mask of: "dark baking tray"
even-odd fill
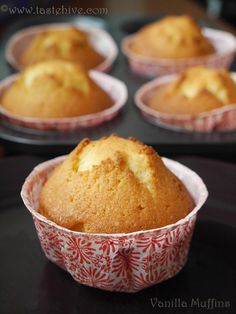
[[[19,127],[15,127],[5,122],[0,122],[0,141],[4,143],[10,151],[17,152],[27,152],[44,155],[48,154],[53,155],[63,154],[68,151],[84,137],[88,137],[95,139],[110,133],[116,133],[124,137],[133,136],[144,142],[153,146],[162,154],[188,154],[215,155],[226,158],[236,155],[236,132],[228,132],[224,133],[214,132],[210,134],[185,132],[177,132],[160,128],[147,122],[141,115],[134,104],[133,97],[134,93],[146,80],[131,73],[124,56],[120,53],[110,74],[123,80],[127,85],[129,93],[129,98],[127,104],[118,117],[112,121],[95,128],[81,129],[75,132],[66,133],[58,132],[45,132],[33,130],[25,130]],[[7,65],[4,56],[4,51],[6,43],[10,36],[22,28],[32,25],[53,22],[71,22],[76,23],[77,21],[86,18],[85,22],[94,24],[95,26],[103,28],[110,32],[119,46],[123,37],[138,30],[141,26],[159,17],[147,17],[115,16],[103,18],[90,17],[56,16],[34,16],[18,20],[8,28],[2,41],[0,48],[0,79],[4,78],[12,72],[11,68]],[[202,25],[206,25],[205,21],[200,21]]]
[[[0,250],[1,254],[0,263],[0,314],[24,313],[37,314],[57,313],[68,314],[78,313],[93,314],[100,314],[179,313],[236,313],[236,276],[235,272],[236,258],[236,196],[235,192],[236,180],[236,165],[196,158],[177,158],[183,163],[199,173],[209,188],[209,198],[206,204],[200,212],[193,238],[188,261],[183,270],[174,278],[135,294],[113,293],[87,287],[77,283],[65,272],[47,260],[44,256],[37,238],[31,215],[24,207],[19,195],[21,186],[25,178],[35,165],[44,159],[37,157],[22,156],[8,158],[0,161]],[[211,299],[222,301],[224,305],[222,308],[216,307],[212,310],[191,305],[193,299],[204,303]],[[152,307],[151,300],[155,303],[156,297],[159,302],[186,302],[189,308],[169,307],[163,308],[159,306]]]

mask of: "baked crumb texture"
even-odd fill
[[[152,148],[145,145],[132,138],[124,139],[114,135],[95,141],[84,140],[70,153],[64,162],[55,169],[43,187],[40,196],[40,212],[49,219],[62,226],[73,230],[92,233],[124,233],[150,229],[164,226],[173,223],[186,216],[194,207],[193,200],[185,187],[176,176],[167,169],[158,155]]]
[[[171,16],[164,18],[160,21],[152,23],[144,27],[139,31],[138,31],[131,47],[134,52],[140,55],[153,58],[168,58],[172,59],[189,58],[197,57],[211,54],[215,52],[213,45],[209,41],[203,34],[200,27],[192,17],[183,15],[185,16]]]
[[[226,105],[236,103],[236,85],[228,71],[224,69],[211,69],[201,66],[191,68],[179,76],[179,78],[168,84],[161,86],[154,91],[149,100],[149,106],[152,108],[164,113],[175,114],[186,114],[195,115],[222,107]]]
[[[97,52],[92,46],[89,41],[88,37],[86,33],[76,28],[70,27],[66,28],[49,29],[44,31],[35,37],[29,44],[23,52],[20,58],[20,61],[23,66],[27,66],[38,62],[57,59],[62,60],[76,62],[80,63],[86,69],[90,69],[95,67],[104,61],[104,57]]]
[[[78,64],[66,61],[55,60],[38,63],[27,68],[19,77],[5,92],[2,97],[1,102],[2,106],[8,111],[15,114],[28,117],[41,118],[59,118],[80,116],[99,112],[108,108],[112,105],[112,100],[109,95],[92,80],[84,69]]]

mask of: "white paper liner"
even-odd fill
[[[94,287],[111,291],[135,292],[160,282],[176,275],[186,263],[192,235],[198,211],[204,203],[208,195],[206,187],[201,179],[195,172],[175,161],[163,158],[165,164],[185,185],[191,194],[196,204],[194,209],[184,218],[173,224],[160,228],[150,230],[118,234],[95,234],[72,231],[57,225],[38,213],[39,195],[42,186],[46,181],[52,170],[64,160],[65,155],[43,163],[36,167],[27,178],[22,188],[21,194],[24,204],[32,214],[41,244],[47,258],[70,273],[77,282]]]

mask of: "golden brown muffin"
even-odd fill
[[[15,114],[28,117],[41,118],[57,118],[72,117],[95,113],[109,108],[112,104],[112,100],[108,94],[96,84],[78,64],[64,61],[47,61],[30,66],[25,70],[13,84],[4,93],[1,100],[2,106],[8,111]]]
[[[114,135],[96,141],[84,140],[69,154],[65,161],[55,169],[41,190],[40,199],[40,212],[49,219],[62,226],[73,230],[94,233],[124,233],[161,227],[175,222],[184,217],[193,209],[194,203],[186,188],[174,174],[168,170],[157,153],[151,148],[132,138],[124,139]]]
[[[199,66],[199,67],[190,68],[178,77],[175,81],[156,89],[150,98],[148,103],[150,107],[160,112],[172,114],[180,114],[195,115],[213,110],[232,103],[236,103],[236,85],[228,71],[224,69],[216,70],[218,69],[211,69]]]
[[[139,31],[137,33],[131,47],[134,52],[142,56],[154,58],[169,58],[174,59],[198,57],[214,53],[214,47],[202,33],[201,29],[194,19],[188,16],[171,16],[163,19],[161,21],[152,23],[144,27]]]
[[[57,59],[62,60],[76,62],[80,63],[85,69],[89,69],[93,68],[97,66],[104,61],[104,57],[93,48],[89,42],[86,33],[82,31],[72,27],[66,28],[50,29],[41,33],[35,37],[25,49],[21,56],[20,61],[23,66],[27,66],[38,62]]]

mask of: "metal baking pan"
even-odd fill
[[[135,91],[148,80],[137,76],[130,71],[125,57],[119,51],[119,55],[110,74],[124,81],[128,87],[129,97],[126,105],[119,116],[112,121],[95,128],[81,129],[73,132],[67,133],[52,131],[44,131],[28,130],[14,126],[4,121],[0,121],[0,140],[7,148],[11,152],[27,152],[44,155],[57,155],[66,153],[82,139],[86,137],[94,139],[107,135],[111,133],[116,133],[124,137],[133,136],[147,144],[150,144],[162,154],[168,155],[172,154],[195,154],[216,156],[222,158],[234,158],[236,154],[236,132],[217,132],[207,133],[177,132],[161,128],[148,122],[143,118],[134,104],[133,96]],[[52,16],[35,16],[17,20],[8,28],[1,42],[0,51],[0,80],[12,73],[12,69],[6,62],[4,55],[5,46],[8,39],[17,31],[28,26],[53,22],[61,22],[76,23],[81,22],[105,29],[112,35],[118,45],[124,36],[136,31],[142,26],[160,17],[146,17],[117,16],[102,18],[92,17]],[[202,25],[206,25],[205,21],[200,21]],[[236,69],[235,63],[231,69]],[[207,26],[214,27],[214,25],[207,24]]]

